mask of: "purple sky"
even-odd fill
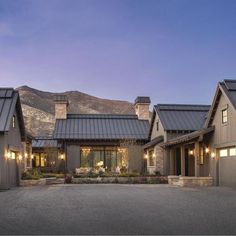
[[[236,79],[236,0],[141,0],[86,0],[82,1],[78,0],[33,0],[29,1],[21,0],[0,0],[0,86],[14,86],[27,85],[41,90],[52,91],[78,90],[98,97],[133,101],[137,95],[146,95],[151,97],[153,103],[196,103],[211,104],[217,82],[226,78]]]

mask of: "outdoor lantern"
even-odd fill
[[[64,154],[61,154],[60,156],[61,160],[64,160]]]
[[[193,153],[193,150],[190,150],[189,153],[191,155],[193,155],[194,151]]]
[[[23,160],[22,159],[22,155],[19,155],[19,161]]]
[[[209,153],[209,151],[210,151],[208,147],[205,148],[205,153]]]
[[[154,159],[156,156],[154,152],[152,156]]]
[[[148,154],[145,154],[144,158],[147,159],[148,159]]]
[[[215,157],[215,153],[213,151],[211,154],[211,158],[214,159]]]
[[[35,158],[33,157],[35,156],[31,155],[31,159]]]
[[[25,152],[25,158],[29,157],[28,156],[27,152],[26,154]]]
[[[7,158],[10,159],[11,158],[11,154],[9,150],[7,153]]]

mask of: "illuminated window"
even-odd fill
[[[13,115],[12,122],[12,127],[15,128],[16,126],[16,119],[15,115]]]
[[[228,122],[228,111],[229,110],[225,109],[223,110],[222,111],[222,124],[224,124]]]
[[[220,152],[220,157],[226,157],[228,155],[227,150],[228,149],[221,149]]]
[[[229,155],[232,156],[236,156],[236,148],[230,148],[229,151]]]

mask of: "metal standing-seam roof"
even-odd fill
[[[21,133],[22,138],[25,138],[25,131],[23,118],[21,106],[20,102],[19,93],[12,88],[0,88],[0,132],[5,132],[9,131],[13,115],[14,115],[15,110],[17,111],[17,115],[19,122]]]
[[[208,105],[193,105],[171,104],[159,104],[155,106],[154,105],[154,109],[157,113],[161,121],[165,131],[193,131],[198,130],[203,128],[210,106]]]
[[[219,83],[221,87],[227,96],[234,107],[236,110],[236,80],[224,80],[224,81]]]
[[[53,138],[43,137],[38,137],[40,138],[33,139],[32,142],[32,148],[57,148],[58,146],[57,140],[51,139]]]
[[[86,114],[68,114],[66,119],[57,119],[56,121],[54,133],[53,135],[54,139],[68,139],[91,140],[121,140],[125,139],[132,140],[147,140],[148,138],[149,122],[146,120],[139,120],[136,115],[117,115],[95,114],[88,115]]]

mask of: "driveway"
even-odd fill
[[[0,234],[236,234],[236,190],[228,188],[215,187],[205,188],[185,188],[173,187],[166,185],[58,185],[50,186],[17,188],[4,192],[0,192]]]

